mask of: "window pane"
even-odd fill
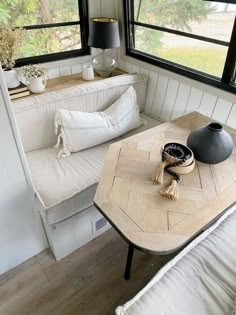
[[[11,23],[17,26],[36,25],[58,23],[63,22],[78,21],[79,17],[78,0],[39,0],[17,1],[1,0],[0,5],[0,25],[6,25]]]
[[[235,17],[236,5],[213,2],[202,1],[198,0],[174,0],[176,1],[168,0],[164,1],[156,0],[134,0],[135,6],[135,19],[140,22],[166,27],[171,29],[184,31],[190,33],[229,42]],[[138,9],[140,4],[140,10]]]
[[[81,48],[80,31],[80,25],[74,26],[68,26],[51,28],[32,30],[27,30],[24,34],[23,42],[21,48],[21,52],[19,58],[29,57],[36,56],[53,53],[68,51]]]
[[[148,29],[140,27],[136,27],[135,30],[135,49],[139,50],[170,61],[213,75],[220,77],[222,76],[225,61],[227,52],[227,47],[222,46],[177,35]]]

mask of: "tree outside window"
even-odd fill
[[[1,27],[12,25],[18,27],[22,27],[26,30],[23,37],[20,53],[19,54],[20,58],[28,58],[53,54],[56,60],[55,54],[74,51],[78,51],[84,48],[85,41],[81,37],[81,24],[84,28],[86,16],[81,16],[82,12],[86,12],[87,4],[85,0],[81,1],[75,0],[27,0],[23,1],[19,0],[2,0],[0,4],[0,23]]]
[[[205,75],[221,79],[223,75],[226,62],[228,55],[228,49],[231,44],[231,36],[234,25],[236,9],[236,5],[232,4],[194,0],[124,0],[124,5],[128,12],[129,21],[126,21],[128,28],[127,39],[128,37],[128,44],[127,51],[136,54],[135,58],[143,54],[146,61],[150,60],[153,64],[157,60],[160,66],[167,63],[185,70],[192,70],[199,74]]]

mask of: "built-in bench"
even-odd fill
[[[67,158],[61,159],[57,157],[58,149],[54,148],[57,140],[54,125],[55,116],[57,108],[70,110],[91,112],[104,110],[117,100],[130,86],[134,86],[137,96],[137,102],[141,113],[141,117],[145,119],[146,124],[124,135],[125,137],[152,127],[160,123],[145,114],[145,107],[144,109],[147,78],[141,75],[123,75],[115,77],[88,83],[16,101],[14,107],[21,137],[37,197],[35,199],[38,211],[40,212],[51,248],[57,260],[59,260],[94,238],[109,228],[109,224],[98,212],[93,205],[94,194],[109,144],[117,139],[73,154]]]

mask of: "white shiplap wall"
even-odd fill
[[[107,17],[118,17],[119,10],[118,5],[121,0],[89,0],[89,9],[90,17],[100,16]]]
[[[197,110],[203,114],[231,127],[236,129],[236,95],[187,78],[177,74],[148,64],[129,57],[125,56],[124,39],[124,30],[123,28],[121,34],[122,40],[122,45],[120,50],[119,63],[120,68],[131,73],[136,72],[145,74],[148,78],[148,85],[145,109],[147,113],[155,118],[165,121],[179,117],[187,113]],[[123,14],[122,1],[117,0],[118,6],[117,8],[118,12],[116,13],[119,18],[120,23],[123,27]]]
[[[177,75],[159,68],[141,62],[135,61],[128,57],[124,56],[119,61],[119,67],[131,73],[136,72],[145,74],[148,78],[148,84],[145,109],[146,113],[155,118],[165,121],[171,120],[193,111],[197,110],[203,114],[231,127],[236,129],[236,95],[194,81]]]

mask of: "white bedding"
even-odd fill
[[[234,206],[213,226],[197,238],[178,255],[160,270],[152,280],[131,300],[122,307],[121,306],[116,309],[117,315],[222,315],[230,315],[234,313],[236,289],[236,206]]]

